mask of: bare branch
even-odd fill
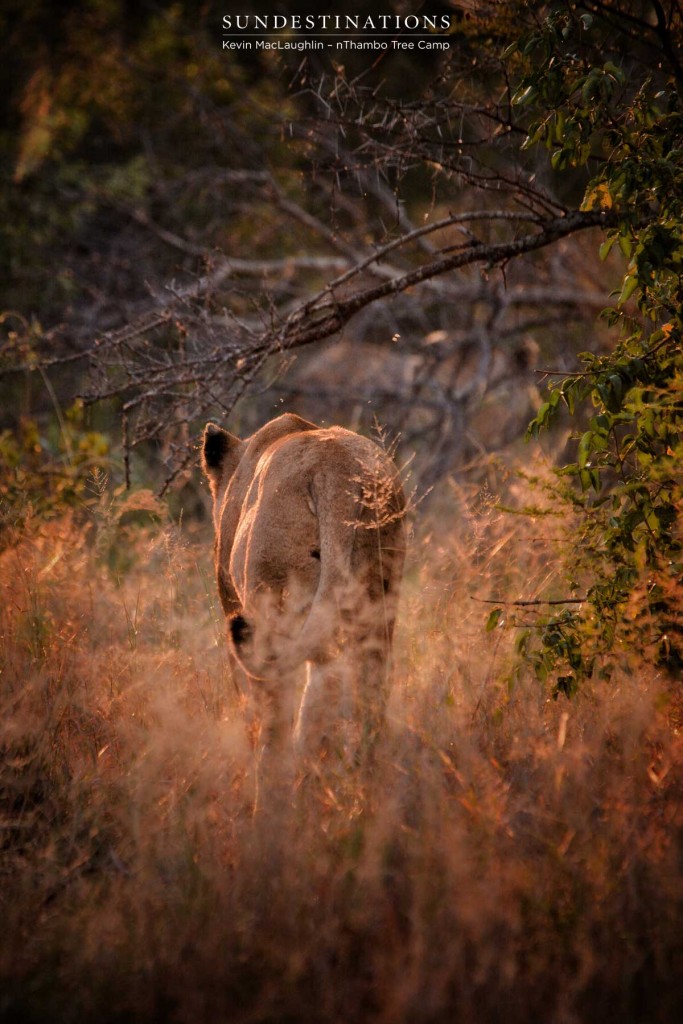
[[[489,245],[483,243],[473,244],[464,251],[432,261],[388,282],[359,291],[350,297],[306,303],[294,313],[272,339],[261,339],[256,352],[264,345],[282,348],[299,347],[335,334],[362,308],[385,297],[401,292],[426,280],[476,263],[491,268],[505,261],[550,245],[562,238],[598,225],[606,227],[615,222],[615,215],[604,211],[576,211],[566,216],[546,221],[538,232],[507,242]]]

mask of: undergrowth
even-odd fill
[[[349,774],[327,788],[298,790],[288,805],[252,817],[253,765],[243,699],[230,676],[210,565],[211,539],[201,530],[175,528],[150,498],[102,500],[87,524],[73,512],[47,522],[24,516],[2,549],[0,768],[0,1018],[9,1022],[71,1021],[390,1022],[670,1022],[681,1017],[682,706],[666,674],[647,663],[616,674],[609,684],[589,683],[569,702],[519,665],[511,630],[484,627],[487,600],[544,594],[554,567],[548,563],[550,521],[507,517],[484,503],[472,512],[461,495],[451,494],[426,515],[414,542],[397,633],[395,681],[375,775],[364,783]]]

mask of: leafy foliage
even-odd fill
[[[44,433],[35,418],[23,417],[17,430],[6,429],[0,432],[0,528],[17,525],[32,515],[49,518],[52,514],[61,514],[69,507],[84,507],[93,500],[92,482],[110,463],[109,440],[103,433],[87,428],[82,403],[76,402]]]
[[[560,473],[578,483],[578,491],[566,492],[578,513],[578,534],[573,539],[572,571],[576,590],[581,576],[589,580],[585,605],[548,617],[541,627],[538,669],[561,671],[556,688],[567,693],[594,668],[598,654],[602,670],[610,673],[613,655],[631,650],[649,652],[673,669],[683,661],[683,609],[680,592],[683,558],[680,514],[683,509],[683,351],[681,346],[683,283],[683,115],[681,111],[680,23],[657,21],[655,33],[661,47],[659,67],[652,71],[636,57],[593,61],[607,46],[606,32],[614,25],[579,8],[599,5],[564,3],[552,12],[540,29],[521,42],[518,50],[529,66],[516,93],[516,103],[536,106],[525,146],[545,145],[555,171],[586,165],[593,173],[584,193],[583,209],[605,208],[618,219],[599,250],[605,260],[615,245],[629,262],[615,306],[602,314],[621,338],[608,355],[582,354],[583,370],[555,381],[528,432],[535,437],[564,408],[585,426],[577,436],[576,460],[564,466]]]

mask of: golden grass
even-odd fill
[[[647,666],[608,685],[586,687],[573,702],[556,701],[525,671],[511,688],[512,637],[501,628],[485,634],[486,608],[471,597],[533,596],[551,573],[541,525],[468,508],[450,493],[434,506],[415,539],[397,634],[396,677],[376,771],[368,782],[346,774],[327,788],[301,788],[290,803],[252,818],[253,766],[241,699],[228,672],[210,569],[210,537],[162,524],[143,528],[106,509],[97,530],[70,518],[23,526],[0,555],[2,659],[0,734],[0,1018],[8,1021],[341,1022],[674,1022],[681,1014],[682,742],[667,681]]]

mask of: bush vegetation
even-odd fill
[[[149,494],[114,498],[102,493],[87,513],[24,520],[2,552],[1,856],[0,1016],[8,1021],[446,1021],[674,1021],[682,1007],[680,986],[682,750],[680,692],[663,672],[642,660],[604,684],[586,684],[572,702],[556,701],[528,667],[510,681],[516,657],[509,631],[482,631],[480,599],[544,592],[556,521],[513,519],[462,493],[447,495],[447,511],[425,517],[417,533],[405,588],[388,728],[373,778],[363,785],[351,773],[329,789],[297,791],[288,807],[268,807],[254,820],[252,756],[241,695],[230,678],[209,566],[210,541],[203,528],[178,529]]]

